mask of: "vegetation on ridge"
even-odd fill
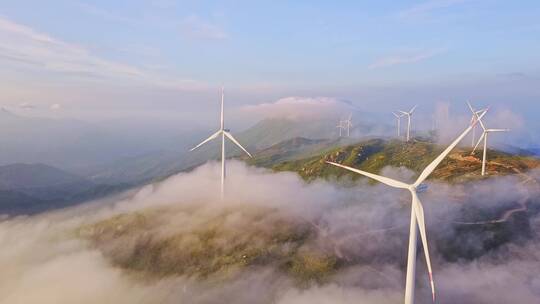
[[[120,215],[80,228],[78,234],[104,253],[113,264],[136,273],[143,273],[155,277],[183,275],[200,279],[223,280],[232,278],[244,271],[259,266],[274,266],[293,279],[300,285],[312,283],[321,283],[339,267],[339,258],[332,253],[310,245],[316,238],[315,226],[298,218],[290,217],[272,209],[245,206],[240,209],[232,209],[212,215],[204,215],[204,219],[195,224],[182,227],[172,224],[165,225],[161,210],[153,209]],[[182,210],[178,213],[191,217],[198,217],[195,211]],[[164,226],[168,226],[167,232],[161,230]],[[170,209],[164,214],[170,214]]]
[[[361,176],[327,164],[326,161],[332,161],[373,173],[378,173],[387,166],[408,168],[418,174],[441,153],[444,147],[429,142],[417,142],[407,143],[396,140],[374,139],[342,147],[337,147],[309,157],[266,164],[262,164],[276,171],[290,171],[297,172],[303,179],[310,181],[319,178],[339,178],[347,176],[354,180],[360,178]],[[472,156],[469,149],[457,148],[439,165],[430,178],[456,182],[482,178],[479,173],[481,169],[481,154],[478,152]],[[488,158],[487,169],[488,175],[522,174],[528,170],[540,167],[540,160],[533,157],[513,155],[493,150],[488,150]],[[257,154],[252,162],[256,164],[259,156]]]

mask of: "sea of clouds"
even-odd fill
[[[219,163],[208,163],[189,173],[181,173],[162,182],[146,186],[126,198],[111,199],[39,215],[8,218],[0,221],[0,303],[13,304],[23,303],[58,304],[67,303],[235,303],[398,303],[402,302],[410,207],[410,195],[405,191],[395,190],[379,184],[373,185],[364,180],[353,182],[349,180],[304,182],[295,173],[277,173],[232,161],[229,165],[225,202],[219,199],[218,182]],[[244,271],[241,276],[219,284],[182,276],[148,280],[136,277],[113,265],[102,252],[74,233],[79,227],[118,215],[152,207],[172,208],[162,216],[163,224],[159,227],[160,233],[178,231],[234,206],[236,216],[229,217],[249,229],[250,223],[242,219],[242,207],[247,205],[273,208],[316,225],[318,232],[316,245],[342,256],[347,263],[325,283],[300,287],[284,274],[271,266]],[[533,210],[539,206],[539,196],[534,187],[525,185],[518,177],[501,177],[484,181],[459,185],[431,182],[427,191],[420,196],[424,204],[433,263],[438,303],[540,303],[540,244],[537,234],[540,228],[540,219]],[[525,221],[527,229],[513,232],[518,238],[490,251],[481,251],[481,243],[490,235],[469,233],[457,235],[456,228],[475,223],[457,224],[464,220],[463,207],[466,203],[480,210],[490,210],[519,208],[519,203],[527,203],[528,213],[518,212],[500,225],[514,225],[517,218]],[[417,266],[417,303],[430,303],[431,299],[423,255],[420,249]],[[458,238],[463,249],[475,252],[474,258],[466,258],[450,261],[439,251],[441,242]],[[406,181],[410,181],[414,174],[404,169],[385,168],[383,174]],[[189,218],[180,210],[184,208],[200,209]],[[495,212],[494,217],[480,220],[492,220],[503,215]],[[533,179],[539,178],[538,172],[530,172]]]

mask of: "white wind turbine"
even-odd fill
[[[487,145],[488,137],[490,133],[499,132],[507,132],[511,130],[507,129],[486,129],[486,128],[480,117],[479,118],[477,112],[474,112],[474,111],[471,106],[471,111],[473,111],[473,115],[474,115],[479,122],[480,125],[483,130],[483,132],[473,149],[470,155],[474,154],[479,145],[483,138],[484,142],[483,143],[483,150],[482,169],[481,174],[482,176],[486,175],[487,150]]]
[[[353,114],[350,114],[347,119],[343,121],[345,123],[344,128],[346,128],[347,132],[347,137],[351,136],[350,135],[350,129],[352,126],[352,121],[351,123],[352,115]]]
[[[340,120],[337,126],[335,127],[339,129],[339,137],[342,137],[342,132],[345,128],[344,124],[343,126],[344,121],[342,120]]]
[[[407,132],[406,141],[408,142],[410,139],[410,134],[411,122],[411,118],[414,112],[417,107],[417,105],[416,105],[408,112],[402,111],[398,111],[401,113],[405,116],[407,116],[408,121],[407,128]]]
[[[475,120],[478,115],[486,110],[487,109],[475,110],[469,102],[467,102],[467,104],[471,112],[472,112],[471,123]],[[471,147],[473,147],[475,146],[476,138],[475,140],[477,126],[472,129],[472,134]]]
[[[395,188],[406,189],[411,193],[412,199],[408,253],[406,283],[404,304],[414,304],[415,279],[417,234],[417,225],[419,229],[429,275],[430,282],[433,301],[435,301],[435,290],[429,253],[426,232],[423,207],[418,195],[419,191],[423,190],[421,186],[426,179],[459,142],[469,133],[472,128],[476,125],[477,121],[474,121],[471,125],[440,154],[433,162],[428,165],[413,184],[408,184],[392,179],[363,171],[336,163],[327,161],[327,163],[334,165],[368,177]],[[484,116],[486,111],[477,118],[480,119]]]
[[[403,115],[405,114],[398,114],[394,112],[391,113],[396,117],[397,123],[397,136],[400,137],[401,123],[401,117],[405,116]]]
[[[225,137],[227,137],[248,155],[252,158],[252,155],[231,135],[230,130],[224,128],[224,87],[221,90],[221,117],[220,115],[221,120],[220,129],[205,140],[190,150],[192,151],[198,148],[208,142],[216,138],[221,135],[221,197],[223,200],[225,191],[224,188],[225,187],[224,183],[226,175],[226,166],[225,143]]]

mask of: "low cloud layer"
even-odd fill
[[[274,173],[231,161],[227,183],[227,200],[219,201],[218,181],[219,163],[208,163],[189,173],[178,174],[161,183],[144,187],[131,198],[113,202],[100,202],[49,214],[7,219],[0,223],[0,265],[3,274],[0,278],[0,303],[221,303],[225,302],[298,304],[303,303],[398,303],[402,300],[410,202],[409,194],[380,185],[370,185],[364,179],[352,188],[322,181],[306,184],[294,173]],[[163,235],[184,229],[229,209],[228,220],[240,227],[252,227],[243,211],[247,208],[269,208],[314,225],[318,232],[314,245],[342,256],[344,265],[325,282],[300,287],[278,269],[270,266],[247,269],[232,279],[219,283],[182,276],[169,276],[158,279],[143,278],[113,265],[104,253],[76,235],[75,231],[80,227],[116,215],[145,210],[150,207],[158,207],[168,211],[158,214],[163,224],[148,232]],[[503,210],[519,208],[519,203],[526,202],[531,210],[538,206],[538,194],[533,187],[522,185],[518,177],[506,177],[464,185],[430,184],[430,188],[420,196],[425,207],[439,303],[535,303],[540,301],[540,280],[536,277],[540,270],[540,245],[536,233],[540,227],[540,219],[530,211],[527,219],[522,212],[499,226],[461,225],[456,222],[467,220],[479,220],[462,209],[482,210],[487,219],[499,218]],[[419,250],[417,274],[417,303],[430,303],[430,298],[423,258]],[[483,230],[497,232],[502,226],[517,239],[489,250],[477,250],[490,238]],[[452,251],[459,253],[472,251],[471,257],[452,261],[446,240],[462,240]],[[384,174],[405,180],[412,177],[412,173],[402,169],[385,168]],[[191,217],[184,216],[187,209],[195,210]],[[494,198],[494,191],[501,194]]]

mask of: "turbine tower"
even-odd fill
[[[407,116],[408,121],[407,128],[407,132],[406,141],[409,142],[410,138],[411,119],[411,118],[414,112],[417,107],[417,105],[416,105],[408,112],[402,111],[398,111],[404,115],[402,116]]]
[[[418,230],[420,231],[421,241],[423,246],[430,282],[433,302],[435,302],[435,291],[430,258],[428,247],[423,207],[417,194],[426,188],[421,185],[427,178],[459,142],[468,134],[478,121],[476,120],[433,161],[425,168],[416,181],[412,184],[408,184],[382,176],[363,171],[350,167],[336,163],[327,161],[328,163],[368,177],[395,188],[405,189],[409,191],[412,197],[411,206],[410,228],[408,252],[407,269],[405,295],[405,304],[414,304],[415,279],[417,236]],[[477,117],[479,121],[486,113],[486,111]]]
[[[224,89],[222,86],[221,93],[221,113],[220,118],[221,122],[220,125],[220,129],[205,140],[190,150],[193,151],[208,142],[216,138],[221,135],[221,198],[224,198],[225,189],[226,165],[225,140],[225,136],[246,153],[248,156],[253,157],[232,135],[229,130],[224,128]]]
[[[483,132],[478,141],[474,147],[470,155],[474,154],[480,143],[483,139],[483,151],[482,168],[481,175],[484,176],[486,175],[487,152],[487,145],[488,137],[490,133],[499,132],[508,132],[511,130],[507,129],[487,129],[481,119],[476,112],[473,111],[473,113],[477,120],[478,120]]]
[[[397,135],[398,139],[400,137],[401,123],[401,117],[405,116],[403,115],[405,114],[400,114],[393,112],[391,113],[396,117],[397,123]]]

